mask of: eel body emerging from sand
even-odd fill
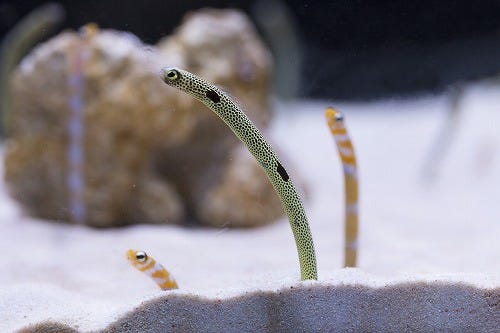
[[[134,267],[143,272],[154,280],[157,285],[163,290],[177,289],[178,287],[177,283],[171,274],[160,264],[156,260],[149,256],[143,251],[137,251],[130,249],[127,253],[127,258],[131,263]]]
[[[356,158],[353,146],[344,123],[344,117],[342,113],[328,106],[325,113],[330,130],[334,137],[343,167],[345,187],[345,240],[344,267],[355,267],[357,263],[358,241],[358,175]]]
[[[302,280],[317,279],[317,268],[313,242],[307,218],[298,193],[288,174],[270,145],[255,126],[236,103],[225,93],[214,85],[199,77],[184,70],[173,68],[165,68],[161,70],[160,76],[165,83],[189,94],[203,103],[222,119],[235,134],[247,147],[265,171],[282,202],[293,232],[298,252]]]

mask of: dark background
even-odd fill
[[[500,71],[500,1],[487,0],[483,1],[357,1],[353,0],[317,1],[284,0],[295,22],[302,54],[299,96],[308,97],[334,98],[352,100],[406,95],[425,92],[438,92],[457,82],[474,80],[496,76]],[[94,0],[80,1],[59,1],[66,11],[66,20],[57,31],[66,28],[77,28],[88,22],[97,22],[100,27],[131,31],[147,43],[155,43],[174,29],[188,10],[209,6],[221,8],[241,8],[251,15],[254,1],[196,1],[192,0],[172,1],[159,0],[139,1]],[[0,33],[2,37],[17,21],[33,9],[46,2],[33,0],[17,1],[0,1]]]

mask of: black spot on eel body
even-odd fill
[[[219,95],[213,90],[208,90],[206,93],[206,97],[210,99],[212,102],[216,103],[220,102],[221,99]]]
[[[277,162],[277,172],[280,174],[281,178],[286,182],[287,180],[288,182],[289,176],[284,168],[280,163],[281,162]]]

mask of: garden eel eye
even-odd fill
[[[145,262],[147,259],[148,258],[146,253],[142,251],[138,251],[137,253],[136,251],[136,260],[140,262]]]
[[[335,120],[340,122],[344,120],[344,116],[343,113],[337,111],[335,116]]]
[[[176,70],[171,70],[167,72],[166,77],[167,77],[169,81],[173,81],[177,80],[180,76],[179,72]]]

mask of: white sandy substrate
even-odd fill
[[[333,105],[346,114],[346,122],[356,148],[360,169],[361,213],[359,270],[341,270],[343,250],[343,178],[334,142],[325,124],[324,109],[328,102],[308,102],[280,105],[270,134],[275,145],[284,153],[288,172],[301,178],[307,189],[306,209],[315,241],[321,285],[361,284],[368,286],[382,286],[403,281],[460,281],[484,288],[500,287],[500,87],[476,85],[469,88],[464,98],[454,137],[442,158],[433,166],[426,161],[439,132],[443,127],[450,104],[446,96],[365,103],[342,103]],[[7,332],[48,319],[65,323],[84,331],[101,329],[146,300],[165,294],[152,281],[129,265],[124,252],[130,248],[146,250],[173,273],[181,288],[177,293],[223,298],[254,290],[273,290],[296,284],[300,278],[296,251],[288,221],[284,218],[269,226],[253,230],[207,229],[144,225],[112,230],[98,230],[48,222],[27,217],[7,195],[3,183],[0,189],[0,252],[2,256],[0,272],[0,332]]]

